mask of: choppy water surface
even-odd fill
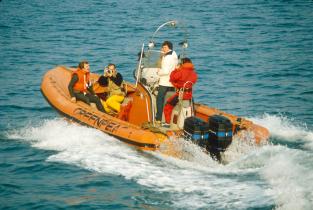
[[[99,1],[95,0],[79,1],[33,1],[1,0],[0,5],[0,82],[2,86],[0,94],[0,209],[55,209],[59,208],[106,209],[302,209],[313,209],[313,21],[313,1],[171,1]],[[101,73],[103,66],[110,62],[116,63],[119,70],[126,79],[133,81],[132,74],[142,42],[149,40],[155,29],[162,23],[172,19],[182,21],[188,29],[190,48],[187,55],[193,60],[200,78],[196,87],[195,100],[237,115],[245,116],[269,129],[271,133],[270,143],[258,148],[248,142],[236,141],[225,154],[229,164],[219,165],[196,147],[185,142],[179,142],[190,150],[192,156],[182,160],[155,153],[138,151],[97,130],[71,124],[60,117],[44,100],[40,93],[41,78],[46,71],[60,64],[74,67],[82,58],[91,61],[91,71]],[[173,33],[173,39],[179,39],[179,34]]]

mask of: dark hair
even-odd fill
[[[116,65],[112,63],[110,63],[109,62],[108,67],[111,66],[115,67],[113,68],[116,69]]]
[[[181,61],[182,64],[187,63],[192,63],[191,59],[186,57],[184,58],[182,58]]]
[[[173,44],[169,41],[164,41],[162,45],[162,47],[166,45],[170,48],[169,49],[173,50],[171,49],[173,49]]]
[[[88,64],[90,63],[86,60],[82,60],[79,64],[78,67],[79,69],[83,69],[84,68],[84,64]]]

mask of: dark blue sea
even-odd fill
[[[183,0],[179,1],[149,0],[136,1],[132,0],[57,0],[0,0],[0,209],[197,209],[301,209],[313,209],[313,0],[232,0]],[[97,130],[70,123],[63,118],[45,101],[40,91],[41,80],[46,71],[59,65],[76,66],[80,60],[87,59],[90,63],[92,72],[101,73],[105,64],[115,63],[125,79],[134,82],[133,72],[137,64],[137,56],[143,42],[147,43],[158,26],[169,20],[177,20],[184,25],[188,33],[189,48],[186,54],[193,60],[199,76],[194,95],[196,101],[247,118],[269,129],[271,133],[270,142],[260,147],[244,141],[234,142],[226,153],[228,164],[219,165],[206,154],[195,148],[191,159],[178,159],[153,152],[139,151]],[[169,35],[178,40],[183,35],[163,28],[160,32],[160,37]],[[174,43],[174,49],[179,49],[179,45]]]

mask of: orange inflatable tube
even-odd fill
[[[159,147],[160,143],[166,139],[166,136],[159,133],[154,133],[150,131],[142,129],[137,125],[129,122],[124,121],[110,115],[91,108],[90,105],[80,101],[74,103],[70,101],[70,96],[68,90],[68,85],[71,78],[71,71],[74,69],[68,69],[64,67],[58,67],[46,73],[43,78],[41,88],[41,92],[50,105],[63,115],[68,118],[81,124],[96,128],[117,138],[122,141],[145,150],[154,150]],[[98,75],[91,74],[91,78],[97,79]]]
[[[71,76],[73,70],[62,66],[50,70],[44,75],[41,86],[41,92],[49,104],[64,116],[72,120],[81,124],[96,128],[126,143],[137,147],[144,150],[157,150],[161,144],[168,143],[169,139],[168,137],[172,135],[178,135],[183,131],[154,132],[143,128],[142,124],[152,121],[151,97],[140,83],[136,87],[128,82],[126,86],[127,92],[127,101],[133,105],[125,113],[121,113],[117,116],[113,116],[94,109],[89,105],[81,101],[71,102],[68,90],[68,86]],[[255,124],[250,121],[238,117],[204,105],[199,104],[195,104],[195,116],[207,121],[210,116],[218,114],[223,115],[229,118],[233,125],[233,132],[237,135],[241,135],[241,132],[246,130],[254,133],[256,143],[269,139],[269,133],[267,129]],[[94,74],[90,74],[91,80],[96,81],[100,75]]]

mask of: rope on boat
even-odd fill
[[[153,123],[151,122],[144,122],[141,126],[141,128],[148,130],[154,133],[160,133],[166,135],[167,135],[167,133],[158,127],[153,125]]]

